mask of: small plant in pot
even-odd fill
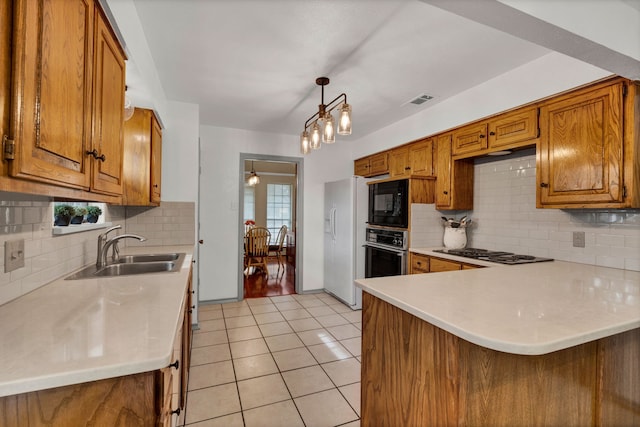
[[[68,226],[72,218],[75,214],[75,208],[70,205],[63,204],[61,205],[56,205],[54,208],[54,226]]]
[[[76,207],[75,210],[75,214],[71,219],[71,224],[82,224],[84,217],[87,213],[87,209],[83,207]]]
[[[89,206],[85,209],[87,209],[87,222],[91,223],[95,223],[98,221],[98,217],[102,214],[102,210],[99,207],[95,206]]]

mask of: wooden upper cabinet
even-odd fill
[[[458,158],[486,155],[491,152],[533,145],[539,133],[538,120],[538,107],[528,107],[513,111],[500,114],[487,121],[472,124],[453,131],[453,147],[452,154]]]
[[[458,155],[468,153],[472,153],[488,149],[487,127],[487,123],[480,123],[466,126],[455,131],[452,136],[453,141],[452,144],[452,155]]]
[[[396,178],[405,176],[410,175],[411,171],[409,156],[409,149],[406,145],[401,147],[392,149],[389,154],[389,174],[390,178]]]
[[[489,150],[496,148],[499,149],[506,149],[518,146],[523,142],[532,140],[538,137],[539,133],[538,120],[538,107],[531,107],[500,115],[488,123],[488,146]]]
[[[414,143],[409,146],[409,155],[411,171],[411,175],[431,176],[435,176],[435,154],[434,143],[433,139],[426,139],[428,140],[419,141]]]
[[[155,116],[155,114],[152,115],[151,132],[151,178],[150,176],[151,184],[151,204],[155,205],[159,205],[161,201],[162,153],[162,130],[159,122]]]
[[[94,53],[95,61],[94,70],[95,74],[94,93],[92,149],[98,152],[98,158],[92,158],[93,167],[91,191],[117,195],[122,194],[122,169],[125,73],[124,56],[117,41],[100,10],[96,10],[95,37],[95,46]]]
[[[473,161],[470,159],[454,160],[452,157],[452,134],[445,134],[437,137],[436,144],[436,150],[437,176],[435,188],[435,197],[436,209],[449,210],[473,209],[473,182],[474,178]]]
[[[12,8],[13,0],[0,0],[0,138],[9,134],[10,112],[11,73],[11,28]],[[3,177],[8,174],[6,162],[0,162],[0,172]]]
[[[105,195],[104,200],[119,200],[122,190],[122,123],[125,70],[124,65],[124,53],[94,0],[17,0],[13,1],[11,113],[9,139],[14,143],[14,155],[5,153],[9,175],[17,180],[20,191],[84,198],[90,198],[88,191]],[[23,183],[34,182],[34,190]],[[43,187],[41,183],[52,184]]]
[[[574,93],[543,105],[540,110],[541,134],[537,165],[538,191],[538,207],[582,207],[599,205],[613,207],[624,201],[623,178],[624,163],[623,156],[624,137],[623,132],[623,82],[594,89],[590,88],[579,93]]]
[[[156,205],[160,203],[162,133],[158,120],[152,110],[136,108],[132,117],[124,124],[124,181],[123,204],[143,206]]]
[[[391,178],[395,178],[415,176],[421,176],[434,177],[434,145],[432,139],[424,139],[426,140],[417,141],[391,150],[389,156],[389,174]]]
[[[382,175],[389,173],[388,156],[388,152],[384,152],[371,155],[354,161],[354,174],[359,176],[370,177]]]
[[[15,143],[15,158],[10,165],[10,174],[15,177],[41,181],[88,190],[90,186],[91,159],[86,153],[91,147],[93,52],[94,5],[92,0],[39,1],[27,0],[17,0],[12,3],[14,8],[13,55],[13,77],[11,134]]]

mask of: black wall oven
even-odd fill
[[[407,268],[407,231],[401,231],[370,228],[366,228],[366,233],[365,254],[365,278],[393,276],[406,274]]]
[[[369,184],[369,189],[368,224],[372,225],[403,228],[408,228],[408,193],[409,183],[407,178],[399,180],[380,182]]]

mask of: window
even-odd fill
[[[282,225],[286,225],[291,230],[292,212],[292,184],[267,184],[267,206],[266,225],[274,240],[279,230]]]
[[[251,220],[255,221],[255,187],[249,186],[244,186],[244,221]]]

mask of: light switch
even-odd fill
[[[25,263],[24,243],[24,239],[18,239],[20,240],[6,241],[5,244],[5,253],[4,272],[7,273],[16,270],[16,269],[24,267]]]

